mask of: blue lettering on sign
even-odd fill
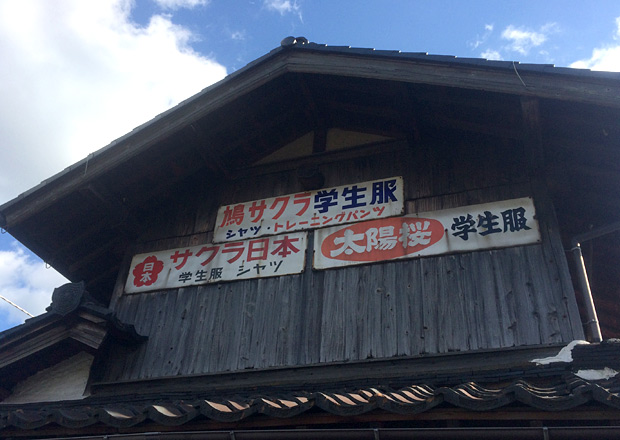
[[[372,199],[370,205],[389,203],[391,201],[397,202],[396,196],[394,193],[397,187],[396,184],[396,179],[392,179],[384,181],[376,182],[373,183],[372,194]]]
[[[358,187],[356,184],[351,187],[346,187],[343,191],[343,196],[345,200],[350,203],[342,206],[342,209],[348,209],[366,206],[366,202],[360,201],[365,198],[365,194],[362,194],[366,191],[366,187]]]
[[[322,190],[318,191],[314,198],[314,209],[320,213],[324,213],[328,211],[330,206],[337,206],[338,193],[336,188],[331,190]]]

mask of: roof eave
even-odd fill
[[[422,53],[403,53],[396,51],[380,51],[326,46],[313,43],[285,45],[283,40],[283,45],[136,128],[127,134],[8,202],[0,206],[0,227],[8,230],[68,194],[126,161],[145,152],[155,143],[266,83],[288,72],[313,74],[336,75],[461,88],[592,104],[620,108],[620,75],[608,73],[521,64],[512,62],[460,59],[453,57],[429,55]]]
[[[219,81],[157,116],[107,145],[0,206],[0,226],[10,232],[11,228],[60,198],[85,185],[122,163],[145,152],[159,139],[164,138],[211,112],[215,111],[237,97],[250,91],[267,81],[286,73],[286,63],[276,60],[270,63],[266,62],[280,56],[283,50],[278,48]]]

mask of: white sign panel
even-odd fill
[[[315,231],[314,269],[323,269],[382,261],[452,253],[532,244],[541,241],[532,198],[522,198],[485,204],[475,205],[408,216],[374,220],[355,224],[321,229]]]
[[[304,270],[307,241],[307,232],[300,232],[269,237],[222,244],[209,244],[136,255],[133,259],[124,292],[131,293],[182,287],[224,281],[268,277],[300,273]]]
[[[399,215],[403,214],[404,198],[402,177],[393,177],[385,179],[270,198],[231,205],[221,206],[217,215],[213,242],[220,243],[301,230],[305,230]]]

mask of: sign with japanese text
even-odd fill
[[[326,228],[315,231],[314,269],[323,269],[382,261],[513,246],[532,244],[540,241],[540,234],[535,215],[534,204],[530,197],[424,213],[417,215],[374,220],[350,225]]]
[[[403,214],[404,196],[402,177],[393,177],[385,179],[270,198],[231,205],[221,206],[217,215],[213,241],[218,243],[252,238],[289,232],[395,216]]]
[[[189,286],[224,281],[268,277],[300,273],[304,270],[307,241],[307,232],[300,232],[276,236],[222,244],[210,244],[135,255],[132,261],[124,292],[132,293]]]

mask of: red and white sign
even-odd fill
[[[522,198],[510,200],[432,212],[417,215],[374,220],[350,225],[315,230],[314,269],[323,269],[390,260],[522,245],[540,242],[540,235],[532,198]]]
[[[404,194],[402,177],[394,177],[385,179],[270,198],[231,205],[221,206],[218,211],[213,239],[216,243],[240,240],[294,231],[311,229],[401,215],[404,207]]]
[[[277,276],[300,273],[304,270],[307,241],[307,232],[303,232],[222,244],[210,244],[135,255],[132,261],[124,292],[133,293],[226,281]]]

